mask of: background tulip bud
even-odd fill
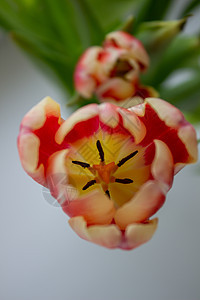
[[[101,101],[122,101],[134,97],[139,89],[139,80],[140,72],[147,70],[149,63],[149,57],[141,42],[130,34],[122,31],[115,31],[107,35],[103,43],[103,47],[91,47],[86,50],[81,57],[76,67],[74,77],[75,87],[82,97],[90,98],[94,95]],[[151,94],[148,94],[148,96],[155,96]]]

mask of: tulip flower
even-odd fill
[[[117,102],[117,105],[125,106],[124,101],[134,97],[139,97],[143,99],[147,97],[155,97],[159,94],[152,88],[143,86],[139,83],[139,74],[148,68],[149,62],[149,57],[141,42],[131,35],[122,31],[118,31],[108,34],[106,37],[102,47],[93,46],[86,50],[81,57],[76,67],[74,77],[75,87],[82,97],[91,98],[94,93],[101,102]]]
[[[91,104],[81,108],[74,113],[65,121],[61,118],[59,105],[48,96],[29,111],[22,121],[18,141],[19,156],[24,169],[34,180],[50,189],[51,193],[57,200],[65,213],[70,217],[69,222],[70,226],[81,238],[108,248],[133,249],[150,240],[157,227],[158,219],[152,217],[161,207],[165,203],[166,194],[172,185],[174,175],[187,164],[197,162],[197,142],[195,130],[185,119],[181,112],[169,103],[157,98],[147,98],[144,102],[129,109],[122,108],[109,103],[98,104]]]

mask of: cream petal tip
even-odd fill
[[[148,103],[157,113],[161,120],[163,120],[167,126],[171,127],[176,128],[180,127],[184,122],[186,122],[183,115],[180,110],[171,104],[159,98],[153,98],[150,97],[145,99],[145,103]]]
[[[44,124],[46,120],[47,116],[48,116],[52,115],[57,117],[60,118],[60,106],[58,103],[48,96],[43,99],[28,112],[25,116],[22,121],[22,126],[25,127],[26,127],[32,130],[36,130],[42,127]]]
[[[196,132],[193,126],[188,123],[188,125],[184,126],[179,129],[178,134],[179,138],[181,139],[185,146],[188,152],[189,156],[188,161],[185,163],[195,163],[198,159],[198,148],[197,137]]]
[[[99,111],[99,106],[96,104],[89,104],[79,109],[72,114],[68,119],[63,122],[57,132],[56,131],[55,139],[58,144],[61,144],[63,141],[65,137],[73,128],[76,124],[80,122],[85,121],[94,117],[98,115]]]
[[[81,238],[85,240],[96,244],[110,249],[114,249],[119,248],[125,250],[131,250],[147,242],[151,239],[155,232],[157,228],[158,223],[158,219],[156,218],[152,220],[146,221],[146,223],[136,223],[128,225],[123,235],[117,226],[113,224],[109,225],[94,225],[88,227],[85,219],[81,216],[71,218],[68,222],[71,227],[77,234]]]
[[[131,250],[147,242],[151,239],[155,232],[157,228],[158,223],[158,219],[156,218],[152,220],[151,220],[146,223],[138,223],[128,225],[125,232],[125,242],[122,246],[123,249]]]
[[[114,225],[96,225],[87,227],[87,224],[83,217],[79,216],[79,217],[70,218],[69,223],[71,227],[81,238],[107,248],[113,249],[118,247],[120,243],[121,239],[121,233],[119,229]]]
[[[129,224],[142,222],[149,218],[159,210],[163,205],[165,200],[165,196],[160,186],[159,182],[151,180],[152,181],[147,181],[131,200],[122,206],[117,210],[114,218],[116,223],[122,230],[126,229]]]
[[[162,186],[167,186],[164,189],[165,194],[169,189],[171,186],[173,181],[174,169],[173,157],[171,153],[171,152],[166,144],[160,140],[154,140],[155,145],[156,149],[155,156],[152,164],[151,169],[152,174],[156,180],[162,184],[165,184]]]

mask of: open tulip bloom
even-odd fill
[[[166,194],[172,185],[174,175],[187,164],[197,162],[197,143],[196,134],[193,126],[186,121],[182,113],[172,105],[160,99],[154,98],[147,98],[143,103],[127,109],[108,103],[88,105],[79,109],[65,121],[61,118],[59,105],[48,96],[29,111],[22,120],[18,142],[19,153],[22,165],[26,172],[37,182],[50,189],[52,196],[56,198],[65,213],[70,217],[69,223],[73,230],[82,238],[108,248],[132,249],[148,241],[153,235],[157,227],[158,219],[152,217],[161,207],[165,201]]]

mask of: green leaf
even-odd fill
[[[71,94],[72,94],[73,90],[73,67],[66,58],[64,61],[63,57],[59,57],[59,54],[53,53],[47,49],[44,48],[36,45],[37,44],[31,44],[34,42],[30,39],[24,38],[24,36],[20,34],[13,32],[12,34],[14,39],[19,45],[22,48],[34,58],[37,58],[47,66],[56,74],[65,90],[69,91],[67,92]]]
[[[182,112],[183,111],[186,116],[187,120],[192,123],[200,123],[200,89],[199,87],[200,83],[200,79],[196,77],[175,87],[171,88],[163,88],[159,91],[162,98],[168,101],[179,108]]]
[[[105,34],[116,29],[114,28],[119,28],[121,23],[131,15],[135,15],[139,1],[137,0],[108,0],[110,1],[104,0],[87,0],[96,18],[98,19],[101,26],[104,30]]]
[[[196,94],[200,92],[200,71],[193,73],[193,76],[186,81],[184,79],[184,82],[180,84],[172,86],[167,85],[163,84],[158,91],[160,92],[161,98],[162,98],[176,105],[178,105],[184,107],[188,109],[200,103],[199,97],[196,97]]]
[[[137,16],[134,29],[134,34],[137,30],[137,28],[140,23],[145,21],[160,20],[164,18],[173,0],[167,0],[163,1],[157,0],[142,0],[144,1],[139,1],[140,4],[137,12]]]
[[[141,23],[136,33],[137,38],[141,40],[147,50],[151,54],[155,54],[155,52],[159,52],[165,48],[169,46],[169,44],[175,36],[177,36],[184,27],[187,21],[187,17],[179,20],[167,21],[154,21]]]
[[[186,116],[188,121],[192,123],[200,123],[200,90],[199,90],[191,95],[190,95],[189,99],[186,100],[185,103],[182,104],[183,108],[182,106],[183,112],[184,112]]]
[[[62,1],[48,0],[44,0],[46,9],[52,24],[55,29],[60,36],[64,43],[66,51],[72,53],[72,55],[79,55],[86,48],[98,42],[104,37],[104,33],[95,17],[92,12],[86,1],[87,0],[72,0]]]
[[[195,123],[200,123],[200,105],[191,110],[186,112],[186,117],[188,121],[194,124]],[[200,97],[200,93],[198,96]]]
[[[87,0],[73,0],[72,2],[74,9],[76,18],[76,22],[80,37],[81,37],[82,43],[84,48],[86,48],[92,45],[98,45],[103,40],[105,32],[103,30],[100,24],[97,19],[96,19],[94,14],[87,2]]]
[[[148,84],[152,85],[157,89],[161,83],[175,70],[181,68],[190,67],[192,68],[199,59],[200,49],[200,38],[193,36],[194,37],[186,36],[180,36],[175,39],[171,44],[167,50],[159,57],[153,67],[150,67],[149,71],[144,79]],[[197,62],[195,67],[198,68],[199,64]]]
[[[198,0],[192,0],[194,1],[190,1],[183,11],[182,14],[183,15],[185,15],[191,13],[191,11],[193,11],[196,7],[200,5],[200,1]]]
[[[131,15],[117,28],[115,29],[118,30],[119,30],[127,32],[131,34],[132,33],[135,19],[133,15]]]
[[[15,29],[25,31],[30,33],[30,34],[34,33],[45,37],[53,34],[52,29],[51,31],[51,26],[47,25],[47,24],[43,15],[43,12],[40,8],[38,11],[38,6],[31,7],[27,8],[27,7],[23,5],[23,1],[19,1],[19,0],[15,2],[15,5],[8,4],[8,1],[2,0],[1,0],[0,5],[0,24],[7,30],[11,30]],[[37,0],[34,1],[37,2]]]
[[[49,0],[43,0],[42,2],[38,0],[6,0],[1,0],[0,7],[0,24],[6,29],[12,32],[12,36],[15,41],[30,54],[47,64],[58,76],[65,88],[72,93],[73,89],[73,72],[76,61],[83,51],[92,44],[98,43],[104,38],[104,33],[90,8],[85,0],[63,0],[59,1]]]

